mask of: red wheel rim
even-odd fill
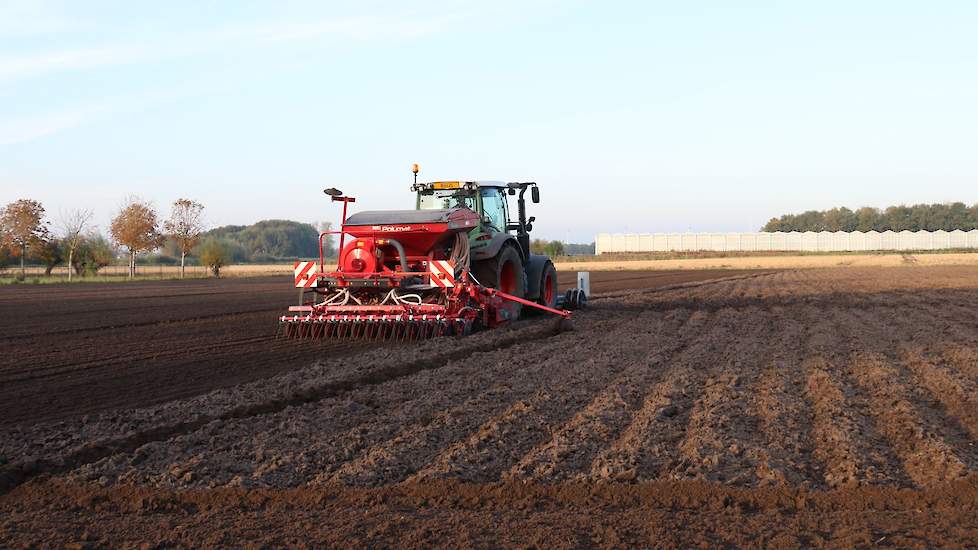
[[[549,306],[554,303],[555,287],[553,278],[552,274],[548,272],[546,275],[544,283],[544,295],[545,305]]]
[[[508,294],[515,294],[517,277],[514,267],[513,262],[506,262],[502,267],[500,274],[500,280],[499,282],[500,286],[499,290]]]

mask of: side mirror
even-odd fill
[[[508,195],[512,196],[516,194],[516,190],[513,188],[511,187],[507,189],[507,191]]]
[[[527,222],[525,226],[525,231],[528,233],[532,231],[532,225],[536,218],[532,216],[527,220]]]
[[[539,189],[535,186],[534,185],[531,189],[531,199],[533,203],[539,203],[540,201]]]

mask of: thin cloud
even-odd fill
[[[416,38],[431,34],[468,17],[468,13],[458,12],[430,16],[422,14],[390,14],[383,16],[354,16],[330,18],[312,22],[284,22],[247,27],[227,28],[181,37],[177,41],[170,37],[155,43],[67,50],[23,55],[12,57],[0,57],[0,80],[15,80],[59,72],[86,70],[110,66],[149,62],[195,55],[250,45],[295,42],[331,36],[344,39],[362,40],[399,39]]]
[[[14,57],[0,58],[0,79],[6,78],[10,79],[27,77],[52,72],[68,70],[79,70],[123,63],[138,60],[140,56],[135,51],[118,49],[80,49]]]
[[[63,110],[0,121],[0,146],[9,146],[45,137],[86,124],[124,113],[137,112],[158,103],[199,95],[207,92],[189,82],[180,87],[165,91],[156,91],[145,94],[114,98],[99,104],[85,105]]]
[[[58,112],[32,117],[25,117],[8,121],[0,124],[0,146],[7,146],[29,141],[54,134],[90,121],[108,112],[108,108],[98,106]]]
[[[68,18],[52,6],[41,0],[4,0],[0,5],[0,37],[22,37],[63,33],[80,30],[86,27],[82,22]]]

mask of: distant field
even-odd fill
[[[932,254],[891,253],[887,254],[830,254],[774,255],[712,257],[699,257],[679,259],[640,259],[584,257],[580,259],[560,258],[555,265],[559,271],[652,270],[713,269],[792,269],[838,267],[889,267],[915,265],[922,266],[978,266],[978,253],[952,253]]]
[[[242,277],[292,273],[292,264],[241,264],[225,266],[221,271],[221,277]],[[137,267],[137,279],[163,279],[178,278],[180,274],[180,267],[168,265],[143,265]],[[74,276],[72,281],[88,281],[101,282],[126,278],[128,273],[126,266],[107,266],[99,271],[98,275],[93,277],[84,277]],[[50,276],[45,276],[43,267],[30,266],[25,269],[28,279],[36,278],[45,283],[67,281],[67,269],[63,267],[54,268]],[[186,266],[186,278],[206,278],[212,276],[210,270],[202,266]],[[11,266],[4,270],[0,271],[0,278],[10,279],[21,273],[18,267]]]
[[[726,258],[784,257],[805,256],[882,256],[906,254],[916,255],[933,254],[978,254],[978,249],[959,248],[957,249],[911,250],[841,251],[828,252],[824,251],[708,251],[621,252],[607,253],[596,255],[559,256],[555,259],[559,262],[569,261],[612,262],[643,260],[672,260]]]
[[[927,266],[978,266],[978,253],[925,251],[918,253],[781,253],[763,252],[753,253],[667,253],[558,257],[555,262],[558,271],[679,270],[757,269],[790,269],[836,267],[888,267],[912,265]],[[221,277],[246,277],[292,273],[292,264],[277,264],[244,264],[225,266],[221,271]],[[180,266],[160,265],[137,266],[137,279],[144,280],[174,279],[180,276]],[[44,267],[27,267],[27,283],[56,283],[67,281],[67,270],[63,267],[56,268],[50,276],[44,276]],[[109,266],[102,269],[96,277],[74,277],[75,282],[105,282],[123,280],[127,274],[126,266]],[[201,266],[187,266],[186,278],[208,278],[212,276],[209,270]],[[10,282],[20,271],[15,266],[0,271],[0,282]],[[326,262],[332,266],[336,261],[331,259]]]

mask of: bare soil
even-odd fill
[[[132,408],[109,407],[88,415],[67,406],[57,420],[9,422],[0,434],[0,537],[8,545],[195,547],[206,546],[404,545],[581,547],[654,546],[971,546],[978,531],[978,268],[909,267],[720,273],[707,281],[620,274],[603,282],[592,273],[592,308],[576,315],[573,332],[559,332],[547,320],[521,322],[507,329],[398,347],[344,349],[336,354],[293,348],[299,359],[277,371],[255,369],[249,380],[211,382],[213,388]],[[228,334],[202,332],[201,346],[193,340],[197,319],[151,324],[164,336],[169,325],[181,326],[192,352],[216,362],[229,351],[216,347]],[[254,348],[254,362],[275,361],[271,340]],[[189,303],[237,303],[205,292]],[[104,317],[81,307],[74,315],[95,324]],[[61,335],[70,322],[57,317],[50,330]],[[120,315],[136,317],[132,304],[116,303]],[[139,330],[135,321],[107,331],[110,345],[113,331]],[[68,388],[54,383],[52,400]],[[0,293],[0,308],[15,307]],[[36,396],[50,382],[40,377]],[[155,360],[145,353],[134,364]]]

